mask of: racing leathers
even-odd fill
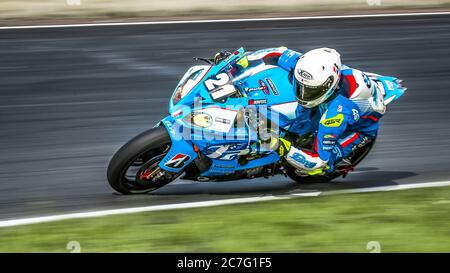
[[[332,172],[336,163],[345,161],[351,152],[376,138],[379,126],[379,120],[385,112],[384,95],[376,83],[370,78],[370,74],[343,65],[341,72],[338,87],[334,94],[326,101],[317,107],[310,109],[305,108],[299,105],[297,111],[297,118],[304,119],[306,114],[313,125],[311,129],[315,135],[313,149],[308,151],[291,146],[287,148],[288,152],[285,157],[289,163],[308,175],[322,174],[326,172]],[[276,61],[277,65],[293,73],[293,71],[301,53],[282,47],[271,49],[266,49],[253,53],[271,62]]]

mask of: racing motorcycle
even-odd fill
[[[284,175],[299,183],[326,182],[348,173],[368,154],[373,144],[362,145],[353,151],[344,164],[340,161],[336,164],[333,172],[321,175],[306,176],[287,163],[272,144],[279,138],[291,139],[295,147],[312,148],[314,135],[299,135],[295,128],[297,103],[292,83],[288,80],[289,72],[275,65],[268,64],[260,60],[251,60],[252,53],[240,48],[216,64],[212,59],[193,58],[207,63],[190,67],[179,82],[169,102],[169,114],[152,128],[136,136],[118,150],[110,161],[107,172],[107,177],[110,184],[116,191],[125,194],[147,193],[163,186],[178,178],[197,181],[224,181]],[[403,95],[405,89],[397,78],[368,73],[366,74],[377,83],[377,87],[383,96],[386,105]]]

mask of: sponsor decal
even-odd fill
[[[265,99],[260,99],[256,100],[250,99],[249,101],[249,105],[256,105],[267,104],[267,100]]]
[[[322,137],[325,139],[335,139],[336,137],[336,135],[332,134],[327,134]]]
[[[342,112],[343,106],[342,105],[338,105],[337,112]]]
[[[294,160],[308,168],[314,168],[317,164],[318,163],[308,161],[305,156],[297,152],[292,155],[292,159],[294,159]]]
[[[192,123],[198,126],[205,128],[210,127],[212,124],[212,117],[208,113],[200,112],[194,112],[192,116]]]
[[[322,120],[321,123],[323,126],[330,127],[339,127],[342,123],[344,119],[344,117],[342,113],[335,115],[334,117]]]
[[[333,145],[337,142],[334,140],[324,140],[322,141],[323,145]]]
[[[244,87],[244,91],[246,92],[259,91],[264,91],[265,94],[269,94],[268,88],[264,81],[260,80],[258,81],[260,86],[256,87]]]
[[[248,154],[251,150],[247,149],[246,150],[247,144],[234,144],[230,145],[215,145],[207,147],[204,154],[210,158],[226,160],[232,160],[236,158],[240,155]]]
[[[185,163],[190,160],[190,156],[180,153],[178,154],[177,154],[164,164],[166,166],[170,168],[180,168],[184,167]]]
[[[264,82],[263,80],[260,80],[258,81],[260,86],[264,89],[261,89],[265,92],[264,93],[268,95],[269,94],[270,94],[267,86]]]
[[[247,92],[260,91],[264,90],[264,87],[260,86],[261,87],[244,87],[244,91]]]
[[[308,72],[304,70],[299,69],[298,72],[301,78],[302,77],[304,79],[309,80],[313,80],[313,76]]]
[[[227,165],[215,164],[214,167],[221,168],[226,168],[231,169],[235,168],[235,166],[229,165]]]
[[[270,78],[266,78],[265,80],[266,80],[270,87],[273,93],[273,94],[278,96],[279,94],[278,90],[276,86]]]
[[[229,124],[232,122],[228,119],[217,117],[215,119],[216,122],[227,124]]]
[[[360,117],[358,111],[359,110],[353,109],[352,110],[354,121],[357,121]]]

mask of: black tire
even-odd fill
[[[149,180],[147,184],[141,183],[137,177],[135,181],[130,180],[126,176],[128,170],[138,160],[143,162],[142,166],[148,165],[149,160],[153,160],[153,164],[156,164],[158,159],[162,159],[165,151],[171,143],[171,141],[165,127],[161,126],[146,131],[133,138],[118,150],[111,159],[107,171],[107,178],[111,187],[118,192],[125,194],[139,194],[151,192],[173,181],[174,180],[165,178],[154,182]],[[135,168],[139,168],[138,164]]]
[[[286,166],[286,174],[293,180],[298,183],[304,184],[317,183],[326,183],[331,181],[331,180],[336,178],[340,176],[341,174],[334,172],[328,175],[305,176],[299,176],[295,171],[295,167],[290,166]]]

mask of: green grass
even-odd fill
[[[81,252],[368,252],[366,246],[369,241],[378,241],[381,245],[381,252],[450,252],[450,187],[399,191],[302,198],[288,200],[204,208],[153,212],[88,219],[80,219],[0,229],[0,252],[68,252],[65,247],[69,241],[78,241],[81,245]]]

